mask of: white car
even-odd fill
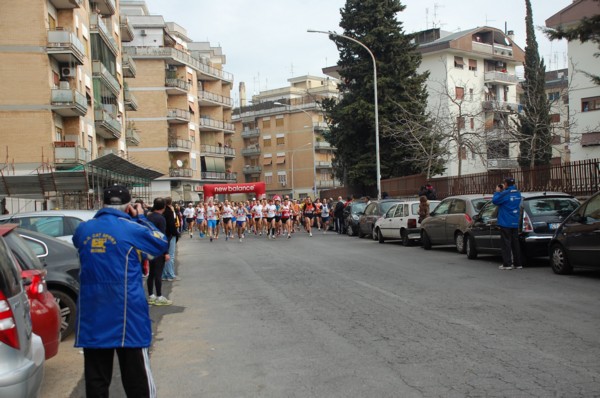
[[[18,213],[0,216],[0,224],[5,223],[17,223],[21,228],[41,233],[72,243],[72,236],[75,230],[80,223],[92,219],[96,213],[96,210],[47,210],[49,211],[29,212]]]
[[[419,200],[414,199],[401,202],[394,205],[389,209],[383,217],[376,221],[374,229],[378,241],[383,244],[385,240],[402,240],[403,246],[408,246],[414,241],[420,240],[421,234],[418,220]],[[431,213],[441,201],[433,200],[429,201]]]

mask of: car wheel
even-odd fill
[[[347,235],[350,236],[354,236],[355,234],[353,229],[352,224],[348,224],[348,225],[346,229]]]
[[[373,238],[376,239],[380,244],[384,243],[384,239],[382,234],[379,228],[376,228],[374,232],[375,237]]]
[[[474,237],[470,235],[468,235],[465,241],[465,245],[467,257],[470,259],[476,259],[478,254],[476,250]]]
[[[74,299],[68,294],[62,291],[58,290],[50,290],[59,306],[61,319],[61,340],[63,340],[67,337],[74,331],[76,318],[76,303]]]
[[[410,246],[411,242],[408,236],[408,234],[405,230],[401,232],[402,245],[406,247]]]
[[[554,244],[551,248],[550,253],[550,262],[553,272],[561,275],[568,274],[572,273],[573,269],[568,259],[567,254],[565,250],[562,246],[558,244]]]
[[[455,244],[456,248],[459,253],[464,254],[465,252],[465,242],[464,235],[462,232],[458,232],[455,236]]]
[[[423,230],[421,233],[421,237],[423,248],[423,249],[428,250],[430,250],[432,246],[431,241],[426,231]]]

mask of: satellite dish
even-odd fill
[[[176,162],[177,166],[181,168],[183,166],[183,162],[181,160],[177,160]]]

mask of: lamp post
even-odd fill
[[[316,199],[316,194],[317,190],[316,183],[316,174],[315,143],[315,133],[313,119],[311,114],[300,108],[296,109],[302,112],[308,116],[310,120],[311,134],[311,139],[313,147],[313,189],[312,187],[313,195],[313,199]],[[274,102],[273,105],[288,107],[289,105],[278,102]],[[287,108],[291,110],[291,107]]]
[[[369,54],[372,60],[373,64],[374,92],[375,121],[376,155],[376,172],[377,194],[377,198],[381,200],[381,172],[380,159],[379,136],[379,128],[378,105],[377,76],[376,60],[373,53],[366,45],[354,38],[331,31],[321,31],[309,29],[306,32],[313,33],[320,33],[349,40],[363,47]]]
[[[294,178],[294,156],[295,152],[301,148],[311,145],[312,145],[312,142],[310,142],[292,150],[291,159],[291,173],[292,193],[292,199],[296,199],[295,191]]]

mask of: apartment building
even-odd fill
[[[131,22],[136,37],[124,45],[123,51],[136,65],[136,79],[126,79],[128,90],[137,97],[137,113],[128,118],[128,126],[139,135],[139,144],[129,152],[136,158],[165,175],[152,182],[152,190],[155,195],[171,196],[176,200],[197,200],[203,184],[236,182],[237,176],[232,170],[232,163],[236,153],[231,144],[235,126],[231,123],[232,103],[230,93],[234,77],[222,69],[227,60],[220,47],[214,47],[205,42],[194,42],[183,27],[173,22],[165,22],[163,16],[150,14],[144,1],[132,0],[121,0],[121,11]]]
[[[551,162],[559,164],[570,161],[571,150],[570,147],[571,139],[570,132],[573,119],[570,115],[569,110],[569,77],[567,68],[555,70],[546,72],[545,79],[545,91],[550,105],[551,127],[553,153]]]
[[[454,33],[444,32],[437,28],[416,33],[418,50],[423,57],[419,72],[429,71],[430,75],[427,84],[428,94],[428,109],[445,129],[444,140],[450,154],[447,159],[445,175],[452,176],[494,170],[510,169],[517,166],[518,144],[511,140],[509,132],[514,126],[514,119],[520,108],[517,102],[517,90],[518,80],[515,69],[524,62],[524,51],[513,42],[512,36],[492,27],[480,27]]]
[[[233,146],[240,155],[233,161],[234,169],[244,176],[243,182],[265,181],[268,195],[288,195],[292,198],[318,197],[321,190],[341,186],[340,182],[333,178],[333,164],[334,148],[323,138],[323,133],[327,128],[319,102],[326,98],[336,98],[339,94],[335,79],[306,75],[288,79],[289,86],[260,92],[252,97],[252,105],[244,106],[245,91],[241,82],[240,96],[243,106],[234,110],[233,121],[236,133],[233,140]]]
[[[2,31],[0,38],[0,76],[4,83],[0,96],[0,134],[3,143],[0,155],[0,171],[3,177],[0,196],[25,197],[43,200],[52,197],[49,207],[90,207],[98,204],[98,185],[116,182],[133,185],[138,169],[127,161],[127,135],[124,121],[126,112],[135,110],[135,99],[124,90],[124,69],[121,55],[121,43],[133,40],[133,30],[126,17],[119,14],[118,0],[31,0],[23,2],[0,2],[0,16]],[[94,163],[96,159],[110,153],[116,157],[107,167],[104,162]],[[124,177],[119,166],[129,168],[131,178]],[[143,179],[135,182],[139,186],[147,183],[146,176],[138,175]]]
[[[600,158],[600,86],[594,84],[586,73],[597,75],[600,68],[599,59],[593,55],[598,52],[597,44],[592,42],[581,43],[578,39],[568,43],[567,49],[569,62],[568,67],[569,82],[567,91],[569,120],[564,120],[570,124],[569,136],[562,143],[564,148],[563,152],[568,153],[571,161]],[[559,26],[568,27],[575,26],[582,18],[600,14],[600,3],[592,0],[576,0],[549,18],[545,22],[547,27],[554,28]]]

